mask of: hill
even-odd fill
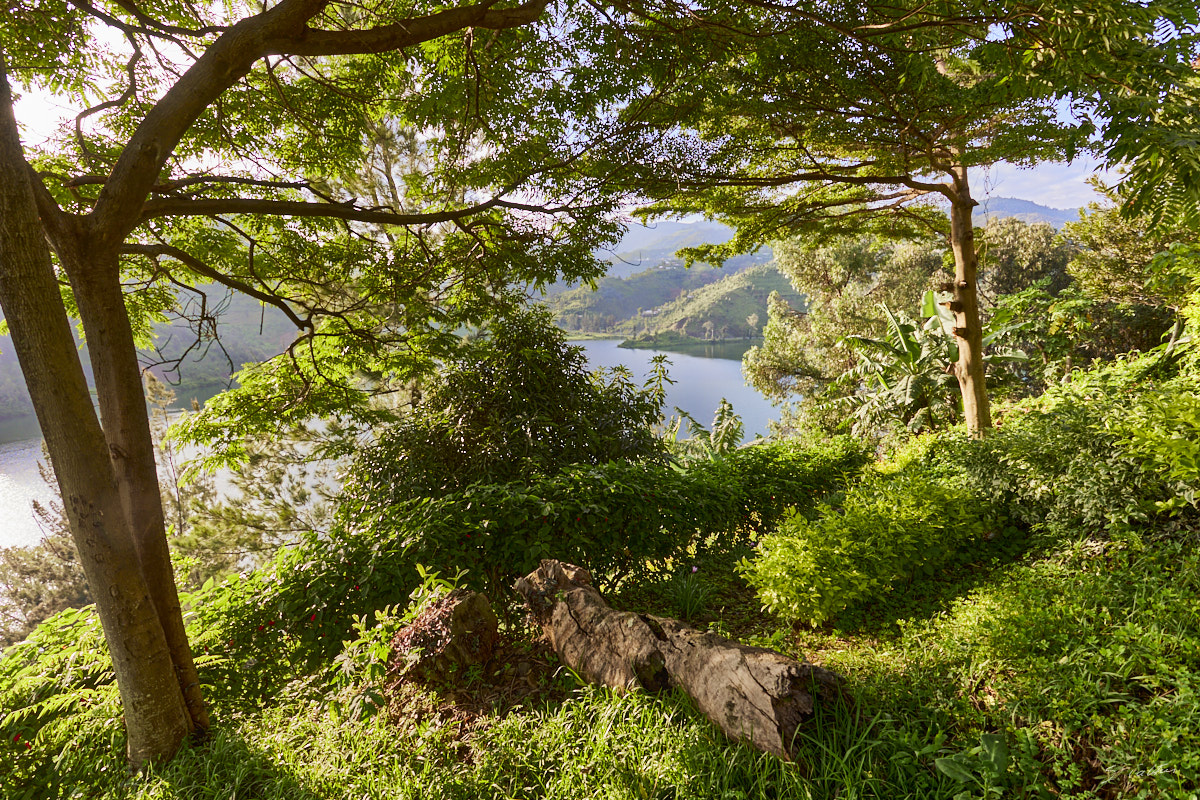
[[[179,402],[185,404],[193,397],[204,399],[224,387],[232,374],[247,363],[263,361],[283,351],[295,336],[295,327],[278,311],[263,308],[256,299],[234,292],[222,300],[224,290],[211,286],[200,286],[209,296],[210,310],[215,306],[218,310],[217,337],[199,341],[187,322],[180,320],[155,325],[155,341],[160,352],[144,351],[139,352],[141,364],[158,364],[149,370],[174,387]],[[33,414],[33,409],[14,351],[6,341],[0,347],[0,419]],[[81,356],[85,372],[91,386],[91,369],[84,346]]]
[[[772,264],[759,265],[690,291],[667,303],[647,310],[636,320],[627,345],[648,347],[682,343],[692,340],[716,340],[753,338],[758,336],[767,319],[767,301],[772,292],[777,292],[797,307],[803,308],[804,298]],[[625,324],[618,327],[624,332],[630,327]]]
[[[985,226],[990,219],[999,219],[1013,217],[1030,224],[1041,222],[1047,223],[1056,228],[1061,228],[1065,223],[1079,220],[1080,208],[1058,209],[1042,205],[1031,201],[1013,198],[993,197],[982,200],[974,215],[975,225]]]
[[[689,269],[679,264],[647,269],[626,278],[611,276],[599,279],[594,290],[587,286],[580,286],[548,298],[547,304],[555,316],[556,323],[565,330],[587,332],[609,332],[619,324],[636,319],[639,313],[668,303],[686,292],[720,280],[730,274],[732,268],[715,269],[706,265],[697,265]]]

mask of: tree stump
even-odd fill
[[[459,588],[430,605],[414,621],[397,632],[392,641],[393,657],[400,670],[433,682],[443,682],[473,666],[484,666],[491,657],[498,638],[497,619],[485,595]]]
[[[514,584],[562,661],[585,679],[623,691],[636,686],[653,693],[677,686],[694,700],[698,708],[730,738],[748,743],[765,752],[791,759],[793,739],[799,727],[812,716],[816,701],[828,701],[841,695],[841,678],[826,669],[795,661],[767,649],[747,646],[690,627],[677,620],[612,610],[595,589],[586,569],[545,559],[537,570]]]

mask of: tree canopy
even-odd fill
[[[960,355],[957,371],[968,425],[978,436],[991,425],[982,366],[982,335],[978,307],[969,169],[991,163],[1067,159],[1091,147],[1104,111],[1115,109],[1126,76],[1143,90],[1164,89],[1186,64],[1187,51],[1162,32],[1183,30],[1195,17],[1195,8],[1176,3],[1109,3],[1080,5],[1046,2],[1027,4],[827,4],[816,10],[788,3],[727,9],[720,26],[704,28],[688,43],[714,64],[661,104],[662,140],[654,150],[641,188],[652,201],[643,210],[648,214],[704,213],[736,224],[739,234],[725,246],[692,250],[693,257],[718,258],[802,231],[856,230],[897,235],[922,227],[945,234],[957,264],[951,300]],[[1064,118],[1059,104],[1070,101],[1079,113]],[[1131,135],[1123,123],[1111,127],[1114,136]],[[931,198],[949,206],[949,221]]]
[[[191,295],[199,341],[215,336],[216,311],[199,283],[215,283],[272,306],[292,322],[299,336],[281,357],[242,373],[241,384],[190,429],[236,458],[247,431],[273,430],[320,413],[374,421],[384,417],[365,398],[402,385],[452,355],[460,331],[524,302],[522,287],[600,274],[593,250],[615,238],[622,201],[640,196],[648,214],[703,212],[738,224],[734,244],[709,258],[806,229],[847,228],[897,235],[922,226],[947,232],[957,265],[952,301],[967,422],[977,434],[988,428],[968,170],[974,165],[1073,155],[1103,126],[1110,148],[1155,172],[1155,158],[1132,143],[1146,117],[1172,130],[1182,124],[1190,51],[1176,32],[1195,21],[1196,8],[1183,0],[983,3],[724,3],[636,0],[611,4],[533,0],[357,4],[332,0],[286,0],[259,8],[118,0],[17,0],[0,19],[0,300],[46,441],[73,535],[105,632],[124,706],[129,758],[136,765],[172,754],[188,732],[209,726],[172,573],[137,348],[157,320]],[[14,96],[28,91],[51,92],[78,112],[48,144],[23,142]],[[86,340],[100,408],[94,409],[70,329],[77,317]],[[1056,103],[1087,96],[1080,114],[1064,122]],[[1188,146],[1172,146],[1174,173],[1187,170]],[[932,195],[951,204],[951,221],[921,200]]]

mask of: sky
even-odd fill
[[[1027,200],[1054,208],[1067,209],[1085,206],[1089,202],[1100,201],[1100,196],[1086,181],[1095,174],[1103,179],[1108,174],[1100,169],[1101,163],[1091,158],[1080,158],[1071,164],[1057,163],[1043,163],[1028,169],[1016,167],[1010,164],[999,164],[985,170],[975,170],[969,175],[972,185],[972,196],[981,201],[987,197],[1009,197]]]

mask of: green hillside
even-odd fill
[[[804,298],[772,264],[755,267],[691,291],[671,302],[645,311],[630,333],[635,337],[629,345],[662,343],[663,338],[713,340],[756,337],[767,321],[767,301],[772,292],[777,292],[795,306],[802,307]]]
[[[627,278],[606,277],[597,282],[595,290],[585,285],[564,292],[548,299],[547,304],[551,310],[559,327],[569,331],[598,332],[610,332],[623,321],[635,319],[640,310],[648,310],[668,303],[686,292],[720,280],[732,272],[731,268],[715,269],[707,265],[697,265],[687,270],[680,264],[645,270]]]
[[[761,264],[732,274],[729,267],[719,270],[699,264],[690,269],[674,268],[652,269],[628,278],[605,278],[599,282],[595,291],[581,287],[550,299],[547,304],[555,315],[556,323],[567,331],[618,334],[652,343],[745,338],[755,335],[767,321],[767,297],[775,290],[796,304],[803,299],[772,264]],[[748,318],[758,314],[755,331],[751,331]]]

